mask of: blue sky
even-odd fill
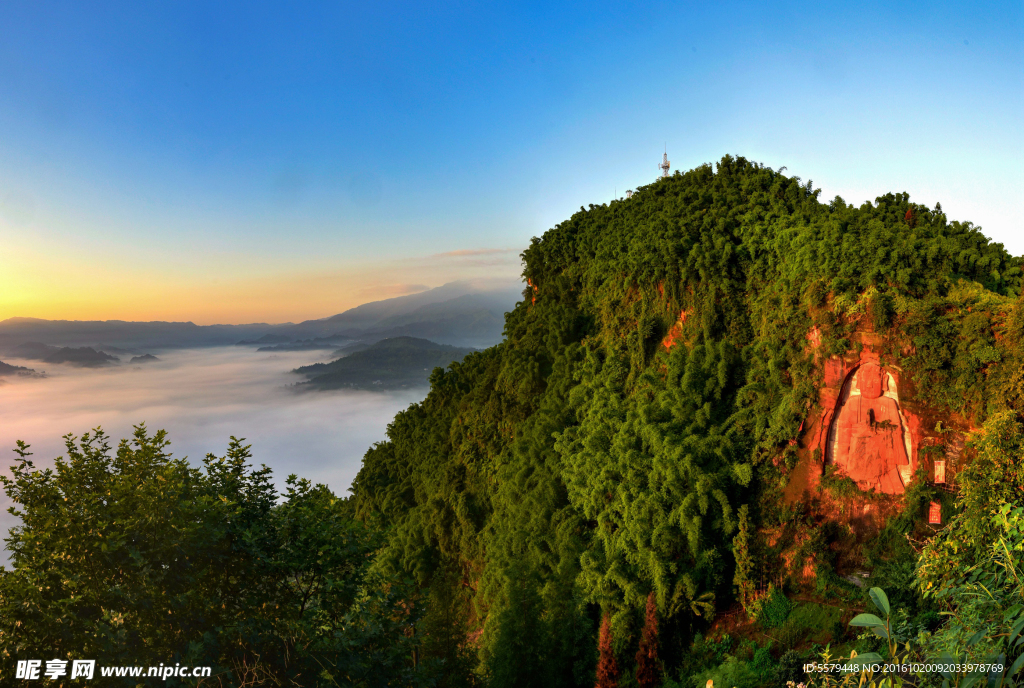
[[[465,278],[514,276],[527,241],[589,203],[602,203],[654,178],[664,145],[675,168],[688,169],[730,152],[778,167],[857,204],[888,191],[908,191],[918,203],[941,203],[951,219],[971,220],[1017,255],[1024,253],[1024,226],[1018,209],[1024,199],[1024,4],[592,3],[569,4],[371,3],[78,3],[0,2],[0,286],[0,316],[195,320],[199,322],[283,321],[326,316],[361,302]]]

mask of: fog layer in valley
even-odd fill
[[[374,442],[384,439],[386,426],[398,411],[425,396],[426,388],[391,394],[351,391],[297,393],[290,385],[303,379],[288,371],[323,358],[308,352],[257,353],[246,347],[224,347],[160,352],[159,361],[135,366],[124,364],[94,370],[11,359],[4,362],[45,370],[46,378],[0,377],[0,467],[7,476],[16,456],[11,450],[19,438],[30,444],[37,467],[52,467],[54,457],[65,454],[62,436],[101,426],[114,441],[130,436],[133,425],[145,422],[149,430],[167,429],[174,457],[188,456],[197,466],[209,451],[222,456],[232,434],[252,444],[254,464],[265,463],[274,470],[274,481],[280,489],[289,473],[327,484],[336,494],[344,495],[358,470],[363,453]],[[0,521],[3,537],[16,520],[5,511],[11,502],[3,494]]]

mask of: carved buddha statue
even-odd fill
[[[906,429],[900,412],[895,380],[876,363],[867,361],[856,370],[848,388],[841,397],[830,434],[830,459],[862,488],[887,493],[902,493],[911,473],[906,442]]]

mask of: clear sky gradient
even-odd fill
[[[331,315],[351,306],[466,278],[516,275],[527,242],[587,203],[601,203],[654,179],[664,145],[676,170],[738,154],[813,181],[827,199],[838,194],[857,204],[888,191],[907,191],[918,203],[941,203],[951,219],[971,220],[1017,255],[1024,253],[1024,2],[989,3],[519,3],[160,3],[0,2],[0,317],[278,322]]]

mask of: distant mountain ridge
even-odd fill
[[[518,280],[477,280],[452,282],[420,293],[367,303],[329,317],[293,324],[197,325],[191,322],[76,321],[11,318],[0,322],[0,352],[28,342],[40,342],[51,346],[90,347],[100,350],[156,350],[244,344],[262,346],[322,338],[377,340],[389,337],[412,336],[428,338],[441,343],[482,348],[500,342],[503,333],[504,315],[521,299],[523,285]]]
[[[329,318],[307,321],[275,330],[275,335],[290,335],[296,340],[331,337],[371,340],[406,336],[429,339],[435,342],[466,347],[485,348],[500,341],[503,334],[505,313],[511,310],[522,297],[523,284],[518,281],[472,282],[463,281],[450,283],[421,293],[364,304]]]
[[[30,318],[11,318],[0,322],[0,349],[33,341],[55,346],[91,346],[102,350],[104,346],[126,349],[166,349],[229,345],[243,338],[261,336],[276,326],[267,324],[245,325],[216,325],[202,326],[189,322],[154,322],[45,320]]]

